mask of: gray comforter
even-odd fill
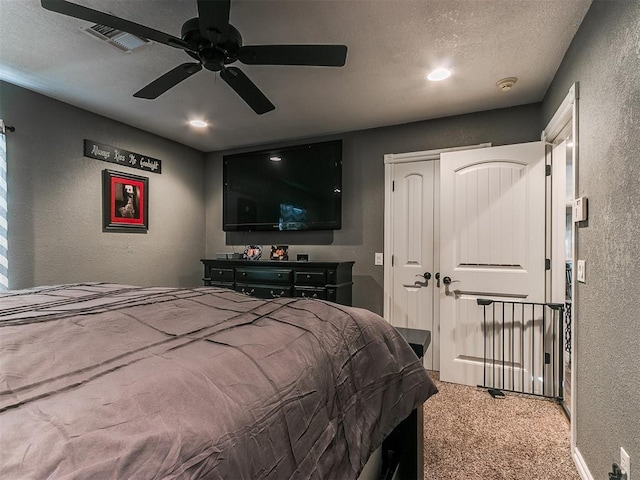
[[[315,300],[289,298],[265,301],[214,288],[170,289],[91,283],[38,288],[0,294],[0,478],[149,479],[169,478],[248,479],[355,479],[369,456],[388,432],[436,390],[413,352],[399,334],[380,317],[368,311]]]

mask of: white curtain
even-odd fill
[[[8,214],[7,199],[7,176],[6,143],[6,138],[4,131],[0,131],[0,290],[8,290],[8,242],[7,237],[8,227],[7,218]],[[0,125],[3,125],[2,119]]]

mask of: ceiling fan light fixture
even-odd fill
[[[197,128],[204,128],[208,126],[208,124],[206,121],[199,119],[194,119],[189,122],[190,125]]]
[[[427,79],[431,81],[441,81],[446,79],[450,77],[452,72],[448,69],[440,67],[432,71],[427,75]]]

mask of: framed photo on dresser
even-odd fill
[[[103,231],[108,231],[138,233],[147,233],[148,227],[148,178],[122,172],[105,169],[103,171],[102,186],[103,208]]]

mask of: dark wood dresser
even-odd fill
[[[355,261],[339,262],[310,262],[231,260],[225,259],[201,259],[204,266],[204,285],[228,288],[242,293],[260,298],[297,297],[305,297],[322,299],[346,305],[352,305],[352,268]]]

